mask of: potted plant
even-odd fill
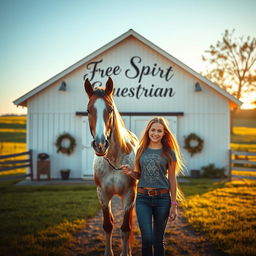
[[[63,180],[68,180],[69,179],[70,171],[72,170],[68,169],[63,169],[59,171],[61,172],[60,173]]]

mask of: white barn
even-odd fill
[[[86,109],[88,98],[84,91],[83,81],[87,78],[96,85],[104,85],[109,75],[113,79],[115,88],[114,99],[117,106],[127,127],[139,137],[146,122],[154,116],[165,116],[169,121],[171,130],[175,133],[183,153],[188,173],[193,169],[198,169],[211,163],[218,167],[224,167],[228,169],[229,162],[230,134],[230,109],[242,103],[238,100],[145,38],[133,30],[130,30],[120,36],[37,87],[14,101],[16,105],[27,107],[27,148],[33,150],[34,180],[37,176],[37,157],[40,152],[50,154],[51,178],[56,179],[60,178],[60,169],[71,169],[70,178],[84,178],[93,174],[92,166],[93,152],[91,145],[91,136],[87,119]],[[55,143],[58,136],[66,132],[70,134],[75,138],[77,144],[74,151],[71,155],[56,152],[57,150]],[[192,157],[184,148],[184,136],[188,136],[190,133],[194,133],[204,140],[203,150]]]

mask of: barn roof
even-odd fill
[[[92,59],[96,57],[119,43],[127,38],[132,36],[146,45],[171,61],[184,70],[191,74],[199,80],[203,82],[216,91],[225,97],[229,100],[232,106],[236,105],[240,105],[243,103],[237,99],[224,90],[201,75],[171,55],[142,36],[133,30],[131,29],[126,32],[97,50],[87,56],[69,67],[63,71],[59,73],[40,85],[14,101],[13,103],[17,105],[23,106],[27,106],[27,100],[33,96],[46,88],[55,82],[78,68]]]

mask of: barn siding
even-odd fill
[[[170,86],[175,90],[175,96],[171,98],[144,98],[138,99],[126,97],[115,97],[115,101],[119,111],[124,112],[184,112],[184,116],[177,117],[177,137],[184,155],[188,171],[192,169],[198,169],[203,166],[212,163],[220,167],[227,166],[228,163],[227,152],[229,148],[229,104],[228,99],[218,93],[205,84],[201,82],[202,92],[194,92],[194,85],[198,80],[169,60],[145,45],[137,39],[130,37],[90,61],[104,59],[100,66],[106,68],[110,66],[118,65],[123,68],[129,66],[129,61],[132,56],[140,56],[144,64],[152,66],[156,63],[163,68],[172,65],[174,70],[174,77],[167,83],[160,78],[154,77],[145,77],[142,82],[143,86],[154,84],[161,87]],[[28,148],[33,149],[34,155],[34,166],[36,167],[37,154],[43,152],[50,154],[51,160],[52,178],[60,178],[59,170],[63,168],[68,168],[72,169],[71,178],[82,178],[82,131],[82,118],[74,114],[78,111],[85,111],[88,100],[83,87],[83,76],[86,71],[87,63],[82,66],[32,97],[28,101]],[[64,132],[68,132],[76,138],[77,146],[74,153],[69,156],[56,153],[56,148],[54,144],[58,136]],[[206,141],[203,153],[198,154],[191,158],[187,152],[183,150],[184,135],[185,136],[192,132],[197,134]],[[137,86],[139,82],[120,76],[112,76],[116,87],[124,87]],[[58,90],[63,80],[67,85],[67,92],[61,92]],[[105,82],[108,78],[101,78],[97,75],[94,80],[100,80]],[[89,147],[90,138],[88,138],[87,142]]]
[[[37,154],[44,152],[50,154],[51,164],[51,178],[60,178],[59,170],[64,168],[68,168],[72,170],[71,174],[71,178],[81,177],[81,135],[80,118],[76,116],[72,113],[65,113],[61,114],[55,113],[46,113],[42,114],[36,113],[28,113],[30,127],[37,127],[37,129],[30,129],[30,133],[28,143],[28,148],[33,149],[34,169],[36,171],[37,159]],[[75,137],[77,145],[73,154],[69,156],[56,152],[55,142],[58,136],[64,132],[68,132]]]

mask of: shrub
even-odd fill
[[[225,169],[224,167],[222,168],[218,168],[214,166],[216,165],[212,164],[207,165],[209,166],[205,166],[201,167],[202,171],[202,175],[203,177],[212,178],[222,178],[226,177],[225,173]]]

